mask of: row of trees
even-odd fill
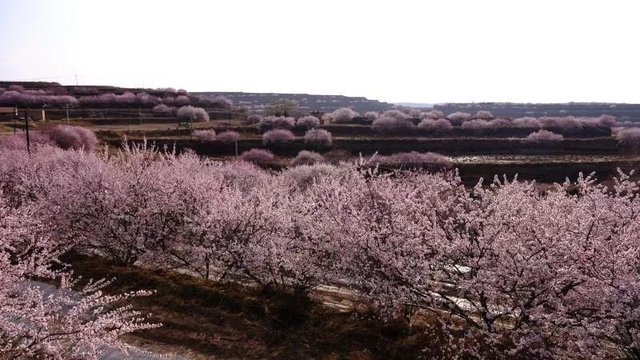
[[[76,96],[69,95],[65,88],[57,87],[48,89],[30,90],[18,85],[12,85],[6,89],[0,88],[0,105],[19,106],[41,106],[45,104],[53,107],[72,106],[95,107],[103,108],[108,107],[155,107],[162,105],[169,107],[176,107],[190,105],[229,110],[233,109],[233,103],[223,96],[205,97],[190,96],[186,91],[168,91],[163,90],[153,91],[156,95],[143,91],[135,93],[130,91],[125,91],[121,93],[99,93]]]
[[[306,144],[316,147],[332,147],[332,136],[329,131],[322,129],[315,129],[313,128],[305,132],[303,139]],[[277,145],[287,143],[296,140],[296,136],[289,130],[281,129],[275,129],[267,131],[263,134],[262,138],[265,145]]]
[[[610,190],[586,176],[541,192],[534,183],[504,180],[465,189],[456,173],[377,173],[363,161],[355,165],[302,165],[277,173],[265,172],[245,162],[222,163],[201,159],[192,154],[177,155],[136,147],[111,156],[43,148],[30,156],[18,151],[0,153],[0,185],[9,208],[39,205],[30,217],[41,222],[48,236],[62,247],[97,253],[125,267],[137,264],[162,268],[178,268],[215,281],[251,280],[259,286],[302,300],[319,284],[332,284],[351,289],[385,319],[426,315],[434,333],[445,334],[443,356],[566,358],[640,357],[640,212],[639,183],[621,173]]]

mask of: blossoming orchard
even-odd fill
[[[457,173],[446,166],[435,172],[380,171],[363,160],[357,163],[302,165],[278,172],[269,172],[243,161],[217,162],[188,153],[180,155],[143,145],[129,146],[114,154],[61,149],[38,143],[30,154],[21,149],[7,149],[0,153],[0,306],[0,356],[10,358],[96,358],[107,346],[126,347],[118,335],[159,326],[131,307],[118,304],[132,296],[154,296],[151,289],[138,289],[126,294],[106,295],[101,291],[105,281],[91,283],[77,291],[73,274],[61,266],[60,258],[69,252],[96,255],[124,267],[137,266],[178,270],[213,282],[247,282],[276,293],[287,293],[298,302],[309,299],[319,285],[334,286],[350,292],[378,315],[379,321],[426,318],[431,324],[423,330],[444,334],[443,354],[447,357],[511,358],[640,358],[640,185],[631,174],[619,173],[611,187],[597,183],[593,175],[582,175],[576,180],[541,190],[535,183],[510,179],[480,180],[474,188],[464,187]],[[47,296],[39,286],[41,280],[57,286],[56,296]]]

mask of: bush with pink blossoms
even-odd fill
[[[292,161],[292,166],[307,165],[312,165],[317,163],[321,163],[325,162],[324,157],[320,154],[316,152],[305,150],[301,150]]]
[[[447,114],[447,118],[451,123],[452,125],[457,126],[462,125],[462,123],[472,118],[471,114],[464,112],[455,112],[448,115]]]
[[[216,108],[225,109],[231,109],[233,106],[233,102],[227,98],[223,96],[219,95],[221,96],[216,96],[212,99],[210,101],[211,105]]]
[[[636,153],[640,153],[640,128],[622,128],[617,131],[616,136],[620,145],[621,145],[623,149],[629,152]]]
[[[477,133],[480,133],[485,130],[490,128],[490,123],[487,121],[479,119],[475,119],[471,120],[465,121],[461,124],[461,128],[471,130]]]
[[[409,120],[410,116],[407,114],[401,111],[397,110],[387,110],[380,115],[380,117],[390,117],[396,119],[400,121],[405,120]]]
[[[26,134],[24,132],[20,132],[20,133],[8,135],[0,135],[0,148],[6,149],[17,150],[27,150]],[[30,137],[29,141],[31,146],[48,145],[52,146],[56,146],[56,145],[49,135],[42,131],[30,131]]]
[[[542,122],[538,119],[533,117],[523,117],[521,118],[517,118],[512,121],[513,126],[518,127],[539,129],[543,127],[543,126]]]
[[[425,118],[418,124],[418,128],[425,131],[429,132],[438,133],[446,132],[452,129],[452,125],[448,120],[444,119],[437,119]]]
[[[509,128],[513,127],[513,123],[510,119],[500,118],[496,118],[489,121],[488,120],[489,126],[489,128],[494,129]]]
[[[152,110],[154,113],[159,114],[173,114],[176,110],[175,108],[168,106],[164,104],[159,104],[155,106],[154,106]]]
[[[87,152],[91,152],[95,150],[99,142],[95,134],[92,130],[83,127],[64,125],[57,125],[44,130],[44,133],[47,134],[56,145],[63,149],[71,149],[78,150],[82,149]]]
[[[192,122],[205,122],[209,121],[209,116],[207,112],[203,108],[195,107],[188,105],[186,105],[179,108],[177,112],[177,116],[182,120]]]
[[[473,115],[474,120],[475,119],[490,120],[494,119],[494,115],[489,111],[484,110],[480,110],[475,113],[477,114]]]
[[[216,140],[216,134],[215,130],[211,129],[206,129],[208,130],[194,130],[192,134],[193,137],[198,140],[206,142],[211,142]]]
[[[401,116],[396,115],[396,117],[389,116],[385,115],[382,115],[374,121],[371,126],[374,131],[382,133],[390,133],[407,132],[411,131],[415,129],[415,125],[411,121],[404,119],[400,118]]]
[[[240,155],[240,160],[252,163],[258,165],[267,165],[272,164],[275,160],[274,154],[267,150],[261,149],[251,149],[244,152]]]
[[[305,144],[318,147],[332,147],[332,135],[329,131],[322,129],[311,129],[306,132],[304,136],[304,140]]]
[[[228,131],[224,131],[220,133],[216,136],[215,140],[224,143],[234,143],[240,139],[240,135],[238,132],[229,130]]]
[[[296,127],[299,127],[309,129],[318,127],[320,124],[320,120],[316,117],[312,115],[307,115],[309,116],[304,116],[297,119],[296,122]]]
[[[550,131],[544,130],[540,130],[530,134],[522,140],[525,143],[537,144],[548,143],[560,142],[565,138],[561,134],[557,134]]]
[[[608,127],[613,127],[617,125],[617,118],[613,116],[606,114],[604,114],[597,118],[597,119],[600,124],[600,125]]]
[[[364,114],[363,117],[366,121],[370,123],[377,119],[379,117],[379,113],[374,111],[369,111]]]
[[[330,114],[330,116],[333,122],[338,123],[349,123],[355,118],[359,116],[359,114],[351,109],[352,108],[345,107],[337,109]]]
[[[273,129],[292,129],[295,125],[295,119],[291,117],[275,116],[268,116],[266,117],[262,117],[257,126],[260,131],[267,131]]]
[[[342,171],[338,167],[328,164],[317,162],[314,163],[302,164],[298,164],[293,167],[289,168],[282,172],[281,177],[284,185],[297,191],[304,191],[312,187],[315,183],[329,177],[337,176]]]
[[[295,135],[289,130],[281,129],[275,129],[267,131],[263,134],[262,138],[263,144],[268,145],[272,145],[283,144],[291,142],[296,139]]]
[[[436,110],[430,110],[432,111],[423,112],[420,116],[421,119],[441,119],[446,118],[446,116],[442,111]]]
[[[429,152],[425,153],[414,152],[399,153],[387,156],[381,156],[373,159],[373,162],[385,167],[409,169],[414,169],[414,168],[437,171],[438,170],[444,170],[453,168],[453,162],[447,157],[440,154]]]
[[[410,109],[407,113],[408,117],[414,119],[420,119],[423,112],[418,109]]]

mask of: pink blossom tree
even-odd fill
[[[275,160],[275,156],[270,151],[262,149],[251,149],[246,151],[241,154],[240,159],[241,160],[255,164],[260,165],[267,165],[273,163]]]
[[[181,119],[186,121],[197,122],[205,122],[209,121],[209,116],[207,112],[202,108],[195,107],[188,105],[186,105],[179,108],[177,112],[177,116]]]
[[[47,227],[38,219],[39,207],[47,205],[33,203],[16,208],[7,207],[4,197],[0,196],[0,273],[0,344],[0,358],[71,358],[96,359],[111,346],[125,351],[131,348],[119,339],[121,335],[139,330],[153,328],[160,325],[150,323],[147,317],[128,306],[122,306],[130,297],[150,295],[145,291],[137,291],[116,295],[105,295],[101,290],[109,284],[103,280],[88,283],[77,292],[70,288],[76,284],[68,271],[51,269],[51,265],[59,262],[58,256],[64,251],[48,234]],[[55,282],[59,287],[33,281],[35,277]]]
[[[259,122],[257,126],[260,131],[267,131],[273,129],[291,129],[295,124],[295,119],[291,117],[275,116],[269,116],[265,117],[262,117]]]
[[[441,118],[436,120],[429,118],[425,118],[418,124],[418,128],[425,131],[429,132],[440,133],[450,131],[452,127],[451,123],[447,120]]]
[[[287,143],[291,142],[295,140],[295,135],[291,131],[283,129],[274,129],[268,131],[264,133],[262,137],[263,141],[263,144],[268,145],[274,145]]]
[[[359,114],[351,109],[352,108],[345,107],[337,109],[330,114],[330,116],[333,122],[338,123],[348,123],[352,121],[355,117],[359,116]]]
[[[292,166],[307,165],[313,165],[313,164],[325,162],[324,157],[320,154],[316,152],[305,150],[301,150],[292,161]]]
[[[233,143],[237,142],[240,138],[240,134],[239,133],[235,131],[228,130],[226,131],[220,132],[216,137],[216,141],[218,141],[224,143]]]
[[[413,130],[416,126],[408,120],[390,116],[383,115],[378,118],[372,123],[372,129],[378,132],[384,133],[405,132]]]
[[[554,133],[550,131],[544,130],[540,130],[530,134],[522,140],[522,142],[535,144],[561,142],[564,138],[562,135]]]
[[[214,129],[207,129],[205,130],[194,130],[192,134],[192,136],[196,139],[201,141],[208,142],[215,141],[216,139],[216,133]]]
[[[173,114],[176,110],[175,108],[168,106],[164,104],[159,104],[155,106],[152,109],[154,113],[161,114]]]
[[[316,117],[312,115],[307,115],[309,116],[304,116],[297,119],[296,122],[296,126],[308,129],[315,128],[319,126],[320,124],[320,120]]]
[[[322,129],[311,129],[306,132],[304,136],[304,140],[305,144],[314,146],[319,147],[332,147],[332,135],[329,131]]]
[[[92,130],[83,127],[64,125],[58,125],[45,129],[44,132],[55,144],[63,149],[71,149],[78,150],[83,149],[84,151],[91,152],[95,150],[99,142],[95,134]]]
[[[466,121],[471,119],[471,114],[463,112],[455,112],[448,115],[447,114],[447,118],[451,123],[452,125],[457,126],[462,125],[462,123]]]

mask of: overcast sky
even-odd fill
[[[393,0],[389,1],[309,0],[285,1],[281,0],[171,1],[112,0],[106,1],[0,0],[0,80],[47,80],[73,85],[76,73],[80,85],[99,84],[156,88],[169,87],[198,91],[284,92],[360,96],[394,102],[469,102],[492,101],[544,102],[586,101],[640,102],[640,5],[638,1],[494,0],[445,1]]]

